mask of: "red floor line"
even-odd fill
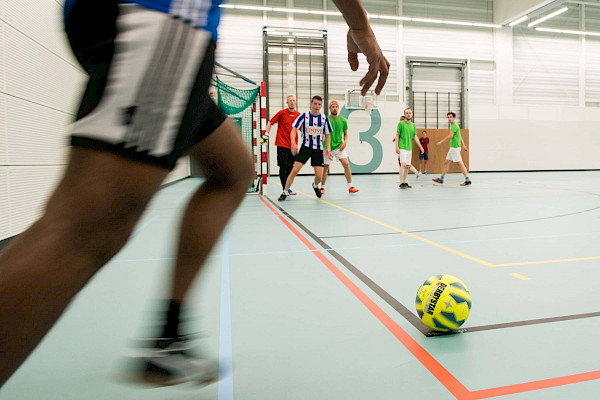
[[[331,262],[283,216],[269,204],[265,201],[263,197],[259,196],[261,200],[326,266],[369,310],[373,315],[383,323],[386,327],[454,396],[461,400],[472,400],[483,399],[531,391],[561,386],[593,380],[600,379],[600,371],[596,371],[506,386],[475,391],[471,392],[464,386],[398,325]]]
[[[465,400],[473,399],[472,394],[432,356],[423,348],[380,308],[328,259],[304,236],[286,219],[260,196],[261,200],[305,245],[367,308],[421,363],[424,367],[428,369],[436,378],[443,385],[458,399]]]
[[[590,372],[548,379],[525,383],[506,386],[495,388],[480,390],[471,392],[474,397],[472,399],[483,399],[507,395],[561,386],[593,380],[600,379],[600,371],[593,371]]]

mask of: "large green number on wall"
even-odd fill
[[[353,172],[360,173],[369,173],[373,172],[381,165],[383,157],[383,151],[382,146],[378,139],[374,138],[381,128],[381,115],[377,109],[373,109],[370,114],[371,120],[371,124],[369,130],[359,133],[359,141],[368,143],[372,148],[372,159],[366,165],[359,165],[355,164],[349,159],[349,163]],[[355,111],[361,111],[363,110],[352,109],[348,109],[344,106],[340,112],[340,116],[348,119],[350,114]]]

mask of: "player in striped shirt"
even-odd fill
[[[309,159],[311,160],[311,165],[314,169],[315,175],[314,181],[312,185],[314,191],[319,199],[322,194],[320,188],[320,183],[322,178],[324,162],[324,150],[327,157],[332,158],[331,147],[331,136],[332,128],[328,117],[321,113],[322,103],[323,99],[319,96],[315,96],[311,99],[310,112],[301,114],[294,122],[292,126],[291,139],[291,151],[296,156],[293,168],[288,178],[283,192],[278,199],[278,201],[285,201],[288,195],[288,191],[291,187],[296,176]],[[296,144],[296,136],[299,131],[302,135],[298,143],[300,147]]]

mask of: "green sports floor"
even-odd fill
[[[270,180],[266,196],[248,195],[209,259],[193,291],[193,331],[202,332],[204,353],[220,361],[222,376],[219,383],[200,389],[187,385],[159,389],[131,382],[125,360],[132,338],[150,334],[158,299],[163,298],[173,257],[177,228],[185,201],[202,181],[191,178],[166,187],[157,194],[128,244],[79,295],[40,346],[0,392],[0,400],[155,400],[271,400],[514,399],[598,399],[600,390],[600,291],[596,280],[600,278],[600,171],[585,172],[473,173],[471,187],[460,187],[461,175],[449,175],[443,185],[434,185],[429,177],[408,177],[414,189],[398,190],[397,175],[361,175],[353,177],[360,193],[349,195],[342,175],[331,176],[323,199],[315,199],[308,176],[299,176],[293,186],[299,193],[284,202],[276,202],[281,189],[276,176]],[[428,276],[445,273],[461,278],[472,292],[472,313],[459,334],[431,335],[418,320],[414,306],[416,290]]]

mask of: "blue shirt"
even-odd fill
[[[293,127],[297,128],[302,134],[302,146],[318,150],[324,150],[323,144],[324,134],[331,134],[332,128],[328,117],[321,114],[314,116],[310,112],[301,114],[293,123]]]
[[[226,0],[119,0],[120,3],[130,3],[137,4],[145,8],[173,15],[193,22],[197,28],[200,28],[208,31],[212,34],[213,40],[217,41],[217,30],[220,20],[220,5]],[[68,15],[72,7],[78,0],[65,0],[64,9],[65,19]],[[96,0],[99,1],[108,1],[106,0]]]

